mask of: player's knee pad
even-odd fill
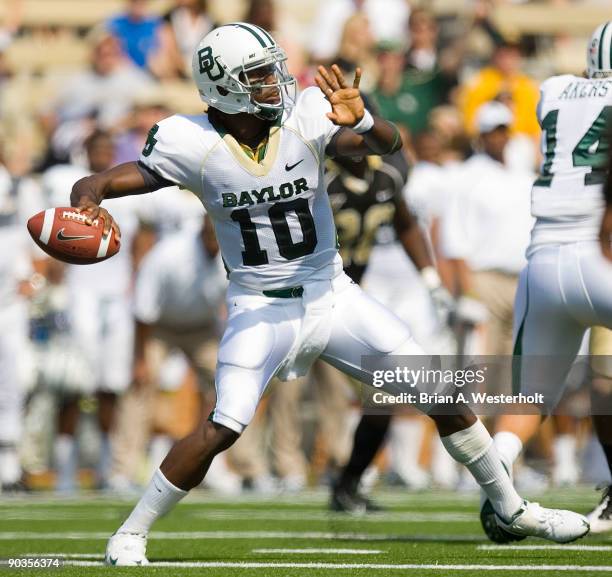
[[[266,384],[264,374],[260,371],[255,371],[231,365],[226,365],[219,362],[216,379],[217,402],[213,412],[212,421],[222,425],[240,434],[253,418],[258,404]]]

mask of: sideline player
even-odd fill
[[[520,386],[523,393],[545,393],[545,407],[532,407],[531,414],[502,416],[497,422],[495,444],[506,467],[510,471],[525,442],[535,434],[543,417],[552,410],[563,392],[563,384],[578,351],[585,332],[589,327],[600,325],[612,328],[612,267],[602,254],[597,241],[605,235],[600,225],[610,222],[610,209],[604,210],[602,187],[605,181],[610,143],[608,123],[612,116],[612,20],[599,26],[592,35],[587,52],[587,78],[565,75],[551,77],[542,84],[537,114],[543,131],[542,142],[543,162],[540,174],[532,188],[532,213],[537,219],[531,234],[531,242],[527,252],[528,264],[521,274],[515,302],[514,338],[514,354],[523,356],[520,373]],[[485,498],[481,508],[481,521],[486,533],[492,540],[503,542],[517,539],[499,530],[489,502]],[[610,251],[608,235],[607,243],[602,243],[605,251]]]
[[[23,407],[25,398],[26,364],[25,352],[28,342],[28,314],[27,299],[34,292],[30,280],[34,272],[44,269],[44,254],[30,244],[25,226],[29,216],[45,208],[44,200],[39,188],[30,178],[11,176],[0,155],[0,242],[3,248],[0,252],[0,493],[20,491],[26,488],[21,481],[22,473],[18,452],[18,447],[23,427]]]
[[[97,467],[97,484],[105,489],[108,485],[113,452],[112,437],[119,397],[130,387],[134,325],[131,313],[131,287],[140,230],[138,200],[129,198],[111,202],[111,208],[124,225],[121,254],[94,267],[74,265],[67,267],[66,284],[71,305],[70,320],[72,336],[96,378],[94,384],[98,405],[98,420],[101,436],[100,456]],[[44,174],[43,184],[53,206],[65,206],[68,200],[67,191],[75,179],[102,172],[112,166],[115,155],[115,146],[110,133],[95,130],[86,140],[87,168],[76,165],[55,165]],[[74,490],[78,456],[75,435],[80,413],[79,400],[86,391],[76,391],[63,399],[60,414],[59,431],[54,448],[59,474],[58,489],[68,492]]]
[[[443,287],[430,255],[428,245],[415,216],[408,209],[402,195],[405,178],[397,154],[386,159],[376,156],[371,156],[360,159],[338,158],[328,163],[327,188],[339,237],[340,251],[343,261],[345,273],[356,283],[360,283],[368,265],[371,251],[381,227],[392,225],[401,246],[421,275],[421,280],[430,290],[432,304],[442,315],[452,307],[452,297]],[[332,510],[356,513],[379,508],[368,499],[357,490],[363,473],[372,462],[385,440],[392,416],[388,410],[383,414],[363,413],[354,434],[354,442],[350,457],[333,486],[330,504]]]
[[[192,433],[174,445],[127,520],[108,541],[105,562],[115,565],[146,565],[146,539],[151,526],[201,482],[215,455],[232,445],[252,419],[261,395],[274,374],[285,381],[305,373],[317,356],[366,383],[371,375],[361,369],[361,357],[366,354],[421,354],[405,325],[345,276],[336,246],[335,226],[323,179],[324,156],[357,156],[389,154],[402,147],[397,127],[366,112],[358,89],[361,73],[358,68],[352,88],[347,85],[338,67],[320,68],[316,87],[304,90],[295,101],[295,79],[287,73],[284,52],[265,30],[246,23],[234,23],[216,28],[203,38],[194,53],[193,74],[202,99],[209,105],[208,113],[194,116],[175,115],[154,126],[140,159],[78,181],[72,189],[71,203],[91,219],[103,217],[105,233],[118,226],[100,203],[106,198],[149,192],[176,183],[199,195],[212,219],[229,276],[227,328],[220,345],[216,377],[217,403],[210,420],[200,423]],[[452,415],[444,414],[446,406],[420,407],[432,416],[451,456],[467,466],[495,506],[500,524],[519,535],[535,535],[564,543],[587,534],[589,528],[585,518],[575,513],[547,510],[523,500],[514,489],[484,426],[466,406],[457,406]]]

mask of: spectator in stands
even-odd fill
[[[152,65],[157,75],[173,77],[178,76],[186,78],[190,76],[191,70],[191,62],[193,51],[200,39],[216,26],[207,10],[207,0],[175,0],[174,5],[163,17],[163,22],[160,32],[160,49],[154,59],[156,63]]]
[[[344,70],[353,72],[358,65],[362,69],[363,75],[361,89],[367,93],[371,91],[376,74],[377,67],[374,54],[375,40],[370,28],[369,18],[362,12],[356,12],[346,22],[343,29],[338,53],[334,61]]]
[[[524,256],[533,222],[530,212],[530,200],[533,175],[509,167],[505,158],[513,117],[509,108],[498,102],[488,102],[477,111],[476,121],[479,133],[479,152],[447,175],[447,181],[452,183],[452,189],[448,190],[441,225],[441,250],[455,268],[459,286],[458,314],[473,322],[483,318],[487,311],[489,317],[484,355],[508,355],[512,353],[512,331],[514,299],[520,271],[526,262]]]
[[[338,52],[340,47],[342,31],[349,18],[356,13],[360,12],[366,15],[371,25],[375,41],[399,41],[405,37],[406,24],[410,13],[409,3],[404,0],[331,0],[320,3],[319,11],[314,20],[309,49],[314,60],[320,62],[331,61]]]
[[[92,52],[89,69],[75,74],[65,83],[64,88],[56,98],[50,100],[47,109],[43,112],[42,123],[51,140],[50,157],[45,164],[49,165],[76,159],[82,152],[82,143],[96,126],[106,130],[115,129],[131,110],[138,95],[151,87],[152,82],[148,76],[125,60],[118,41],[107,33],[93,38]]]
[[[23,10],[23,0],[10,0],[6,3],[4,17],[3,21],[0,25],[0,90],[5,82],[9,80],[12,74],[5,57],[5,52],[12,42],[20,27]]]
[[[476,134],[477,130],[476,115],[478,109],[486,102],[496,99],[502,99],[512,110],[514,119],[511,128],[511,134],[523,134],[535,139],[539,138],[540,130],[535,112],[539,96],[538,89],[532,80],[521,72],[522,60],[520,48],[517,44],[505,42],[495,49],[490,65],[482,69],[464,88],[460,97],[460,104],[464,119],[466,130],[471,134]]]
[[[432,130],[441,141],[442,149],[440,160],[441,164],[464,161],[471,153],[471,147],[469,139],[465,132],[460,111],[454,105],[442,105],[432,109],[429,115],[429,124]]]
[[[150,68],[150,61],[155,55],[159,48],[159,37],[162,21],[159,17],[149,14],[148,9],[149,0],[127,0],[126,11],[110,19],[106,25],[107,30],[120,41],[123,50],[136,66],[142,69]]]
[[[140,96],[135,103],[133,111],[127,123],[128,127],[126,131],[119,135],[116,141],[116,152],[115,163],[118,164],[125,162],[137,160],[145,144],[150,129],[159,121],[169,116],[170,112],[165,103],[164,99],[156,91]]]
[[[245,21],[256,25],[271,33],[287,55],[287,65],[290,73],[296,77],[300,85],[308,85],[314,83],[314,79],[309,77],[307,63],[307,55],[300,41],[300,31],[297,25],[285,15],[281,18],[273,0],[249,0]]]
[[[423,8],[411,12],[409,23],[409,30],[411,41],[408,51],[404,52],[401,44],[381,44],[379,52],[379,83],[374,96],[383,117],[402,125],[412,133],[417,133],[426,129],[429,112],[436,106],[447,103],[452,90],[457,84],[456,71],[459,61],[449,57],[449,50],[442,54],[438,51],[438,26],[432,14]]]

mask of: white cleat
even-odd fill
[[[586,516],[590,524],[591,529],[591,533],[603,533],[612,531],[612,485],[604,487],[602,498],[598,506]]]
[[[515,535],[539,537],[559,543],[568,543],[584,536],[589,532],[589,522],[583,515],[565,510],[543,508],[537,503],[531,503],[525,500],[522,506],[508,523],[496,515],[497,524],[506,531]]]
[[[105,555],[105,564],[111,566],[143,566],[149,563],[146,557],[146,550],[147,538],[145,534],[125,533],[115,533],[110,538],[107,545]]]

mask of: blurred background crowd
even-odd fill
[[[402,193],[430,241],[442,280],[456,299],[452,327],[432,313],[425,286],[404,253],[381,233],[363,282],[375,297],[384,293],[429,353],[512,354],[512,304],[532,222],[529,210],[530,189],[539,165],[538,82],[556,73],[583,73],[587,39],[595,26],[612,16],[609,0],[430,0],[29,0],[0,0],[0,330],[9,335],[0,344],[0,483],[5,491],[42,487],[68,493],[87,487],[129,492],[148,479],[174,439],[186,434],[214,403],[213,379],[216,347],[223,325],[224,273],[213,234],[198,200],[190,192],[173,187],[151,195],[106,204],[122,229],[122,251],[111,260],[91,267],[66,266],[36,251],[23,226],[28,217],[50,206],[68,206],[72,184],[81,177],[139,157],[152,125],[174,112],[201,113],[204,109],[190,77],[192,51],[201,37],[218,24],[244,19],[271,32],[287,53],[289,69],[303,88],[313,84],[317,64],[337,63],[349,76],[357,65],[363,69],[362,89],[373,109],[401,127],[409,176]],[[217,457],[205,483],[218,491],[297,491],[329,481],[348,458],[360,409],[358,389],[327,367],[316,365],[309,377],[292,383],[273,383],[253,425],[228,453]],[[516,482],[531,489],[606,480],[608,473],[591,435],[587,405],[578,398],[574,415],[550,421],[530,449]],[[386,446],[364,478],[370,486],[379,479],[416,488],[476,489],[448,459],[427,419],[404,413],[393,421]],[[576,370],[575,380],[588,379],[588,371]]]

